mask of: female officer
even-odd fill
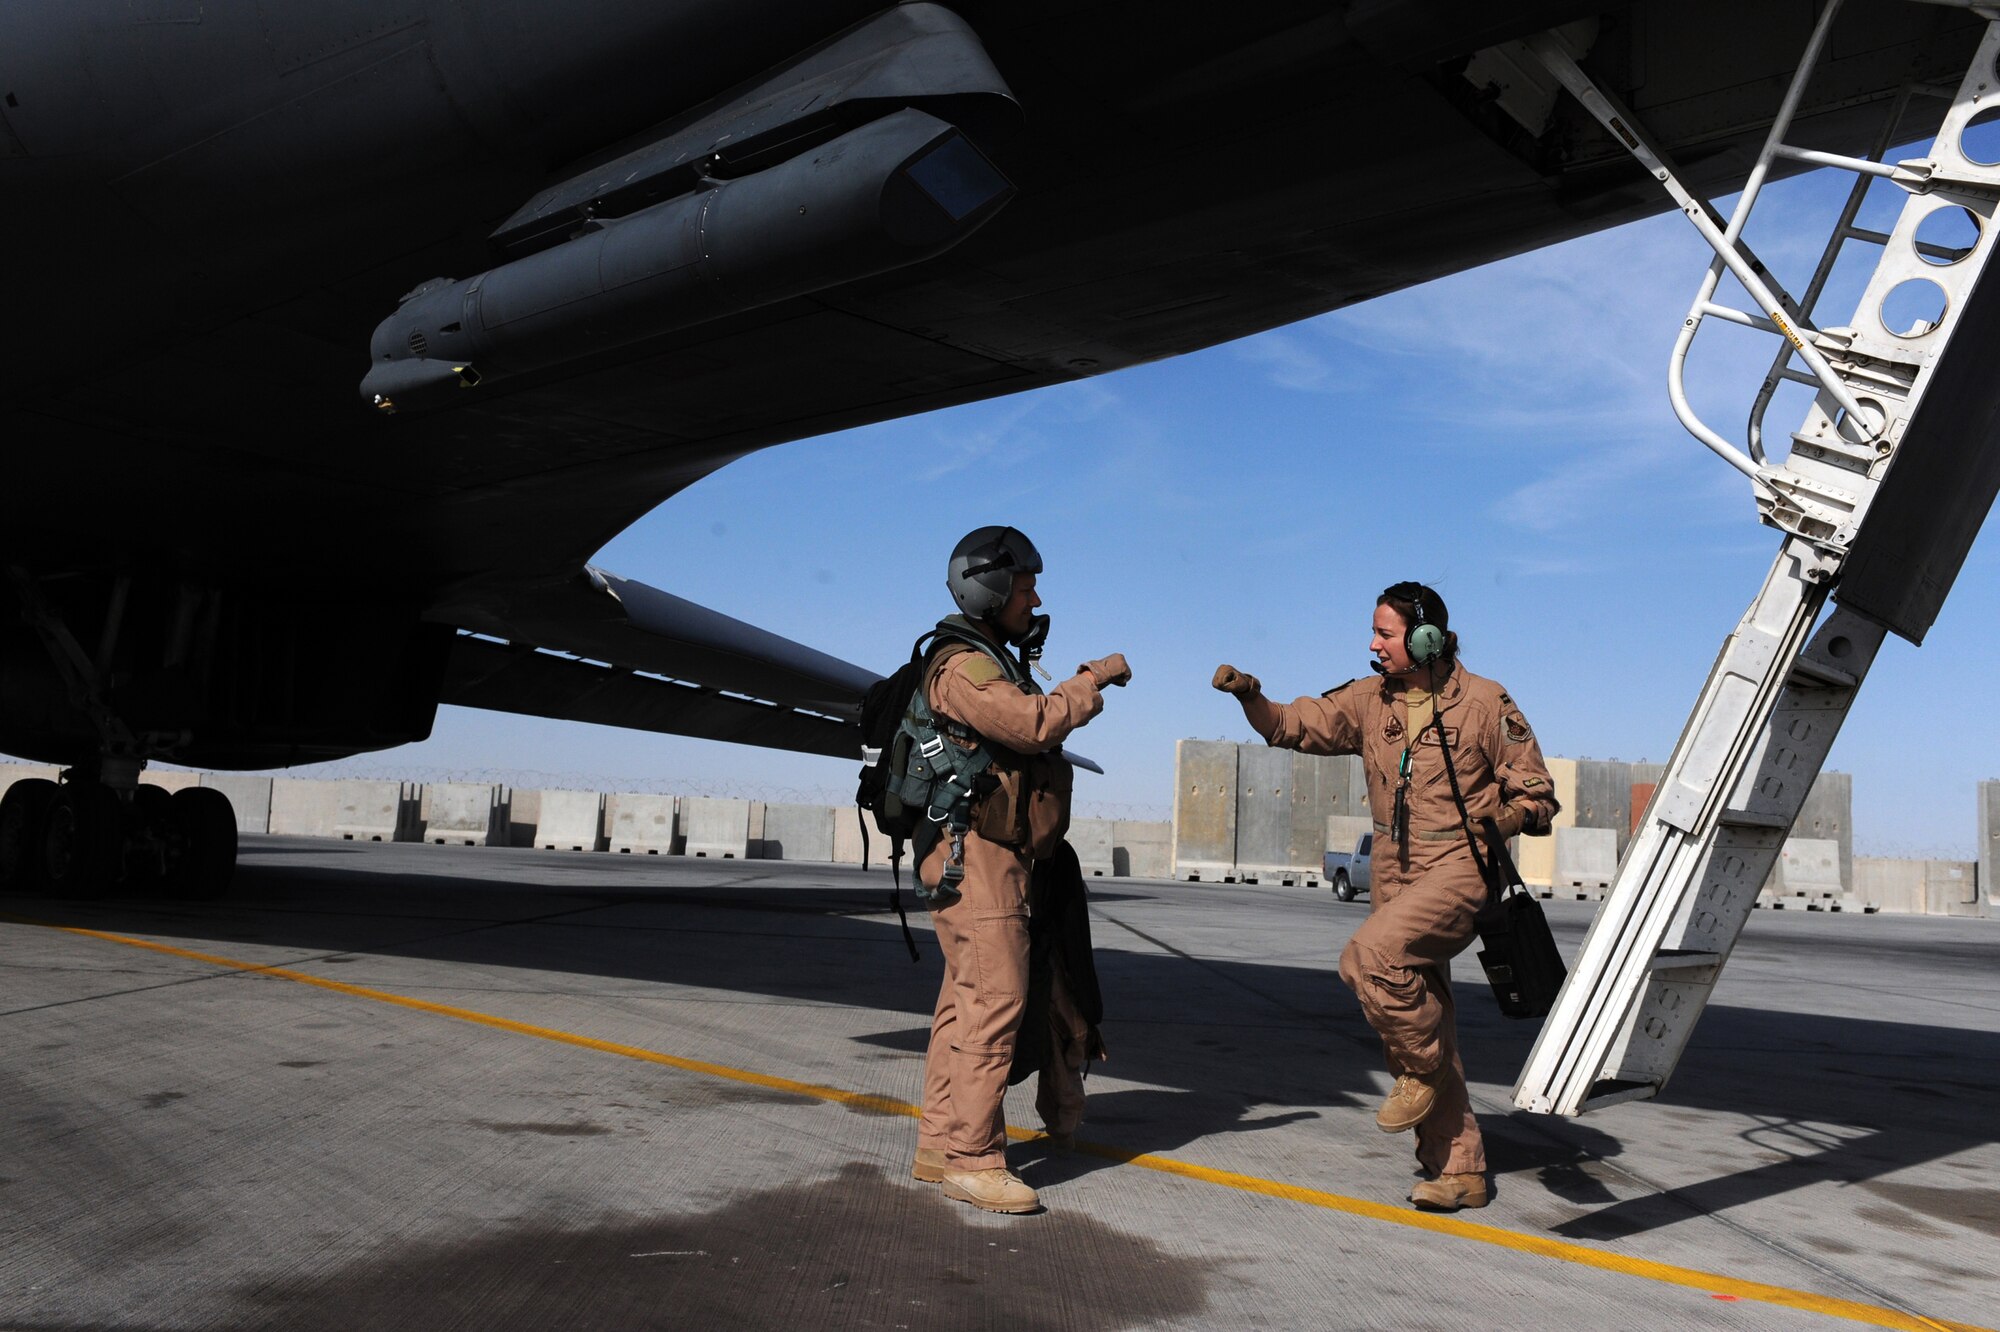
[[[1448,976],[1450,960],[1469,944],[1487,890],[1465,830],[1494,818],[1502,836],[1546,834],[1559,807],[1540,748],[1516,704],[1496,682],[1470,673],[1457,662],[1458,644],[1441,597],[1426,585],[1402,581],[1377,598],[1372,625],[1373,679],[1353,681],[1325,694],[1278,705],[1262,695],[1258,680],[1225,664],[1214,673],[1213,686],[1236,696],[1248,720],[1268,744],[1316,754],[1360,754],[1364,762],[1374,825],[1370,914],[1343,951],[1339,970],[1381,1040],[1395,1082],[1376,1119],[1386,1132],[1417,1130],[1416,1155],[1427,1176],[1409,1195],[1419,1209],[1445,1211],[1484,1206],[1489,1199],[1482,1139],[1470,1108],[1458,1050]],[[1462,814],[1439,742],[1440,721],[1465,809]]]

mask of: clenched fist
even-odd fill
[[[1122,653],[1114,653],[1105,658],[1081,664],[1077,671],[1090,673],[1100,689],[1111,686],[1123,686],[1132,679],[1131,671]]]
[[[1259,693],[1262,686],[1256,677],[1239,671],[1234,666],[1225,664],[1217,668],[1212,680],[1212,686],[1216,689],[1242,698]]]

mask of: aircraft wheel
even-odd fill
[[[166,891],[179,898],[208,899],[221,895],[232,880],[236,862],[238,835],[234,809],[225,795],[214,788],[190,787],[172,793],[171,804],[181,854],[171,863],[165,882]]]
[[[42,882],[42,845],[46,816],[59,788],[55,782],[40,778],[26,778],[13,783],[0,798],[0,891],[32,891]]]
[[[92,780],[61,785],[48,809],[42,842],[43,870],[48,887],[58,895],[77,897],[97,896],[108,890],[121,874],[124,848],[123,811],[114,792]]]
[[[1344,902],[1349,902],[1354,900],[1357,894],[1349,879],[1348,875],[1343,871],[1337,871],[1332,886],[1332,890],[1337,899]]]

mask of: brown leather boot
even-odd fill
[[[946,1171],[942,1181],[942,1191],[946,1197],[965,1202],[986,1211],[1009,1214],[1021,1214],[1038,1210],[1039,1202],[1036,1192],[1003,1166],[984,1170],[965,1172]]]
[[[1391,1090],[1378,1111],[1376,1122],[1381,1131],[1393,1133],[1405,1131],[1418,1125],[1428,1116],[1435,1102],[1436,1089],[1419,1075],[1404,1074],[1398,1076]]]
[[[941,1149],[919,1147],[915,1153],[911,1177],[919,1182],[938,1183],[942,1181],[947,1170],[946,1153]]]
[[[1420,1182],[1412,1188],[1409,1199],[1419,1210],[1446,1212],[1486,1206],[1489,1200],[1488,1184],[1483,1174],[1464,1173],[1460,1174],[1441,1174],[1435,1179]]]

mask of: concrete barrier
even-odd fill
[[[1365,810],[1365,804],[1356,804],[1356,781],[1362,781],[1360,795],[1365,802],[1365,778],[1356,755],[1325,756],[1294,753],[1292,768],[1292,814],[1289,844],[1284,864],[1305,871],[1309,883],[1321,882],[1327,820]]]
[[[2000,889],[1996,889],[1996,874],[2000,874],[2000,781],[1982,781],[1976,789],[1978,850],[1977,855],[1977,872],[1982,911],[1988,915],[1996,914],[1995,903],[2000,900]]]
[[[546,849],[597,851],[605,848],[605,796],[595,791],[545,790],[538,793],[539,798],[533,845]]]
[[[503,787],[501,796],[502,808],[501,817],[506,836],[504,844],[511,847],[531,848],[539,845],[538,835],[540,826],[542,792],[538,789]]]
[[[201,785],[202,773],[176,770],[157,770],[149,768],[141,772],[138,779],[140,784],[172,792]]]
[[[1113,823],[1113,871],[1117,876],[1163,880],[1173,878],[1173,826],[1169,821],[1120,821]]]
[[[889,865],[890,839],[881,830],[873,815],[849,805],[833,807],[833,861],[838,864],[859,865],[864,864],[864,840],[862,830],[866,826],[865,863],[869,869],[883,869]],[[904,869],[909,870],[911,862],[906,849]]]
[[[1248,882],[1281,881],[1291,872],[1290,857],[1293,780],[1293,751],[1258,745],[1240,745],[1237,764],[1236,877]]]
[[[1583,900],[1602,900],[1615,879],[1618,861],[1618,834],[1616,829],[1595,827],[1566,827],[1552,833],[1554,866],[1549,887],[1552,895]]]
[[[681,802],[682,835],[685,855],[691,858],[749,859],[749,849],[751,802],[744,799],[688,797]]]
[[[1373,817],[1363,815],[1331,815],[1325,821],[1323,832],[1323,852],[1330,851],[1352,853],[1361,837],[1373,831]]]
[[[799,804],[770,804],[763,807],[764,823],[757,851],[761,858],[790,861],[829,862],[834,858],[835,812],[831,807]]]
[[[676,798],[672,796],[634,793],[614,793],[605,797],[604,826],[609,850],[617,854],[666,855],[677,853],[679,832]]]
[[[1840,876],[1838,843],[1831,839],[1793,838],[1785,840],[1759,898],[1759,905],[1767,905],[1777,909],[1796,908],[1823,910],[1833,907],[1844,891]]]
[[[391,842],[414,840],[418,789],[415,784],[390,781],[343,780],[334,783],[335,816],[332,834],[346,840]]]
[[[279,778],[271,782],[269,831],[276,834],[340,838],[345,840],[384,841],[407,840],[412,819],[410,786],[395,781],[323,780]]]
[[[270,829],[273,786],[273,778],[235,774],[200,773],[200,786],[221,791],[229,801],[235,814],[239,834],[265,835]]]
[[[1833,841],[1838,846],[1835,861],[1837,878],[1843,892],[1853,886],[1852,851],[1852,776],[1843,772],[1823,771],[1817,776],[1795,821],[1790,836],[1801,839]]]
[[[1977,862],[1900,859],[1859,856],[1854,859],[1855,886],[1832,909],[1880,910],[1889,913],[1969,916],[1981,914],[1984,906],[1977,899]]]
[[[1665,770],[1665,764],[1642,762],[1635,762],[1630,765],[1629,770],[1632,787],[1629,805],[1630,811],[1630,823],[1628,827],[1628,837],[1636,833]]]
[[[1926,910],[1925,861],[1859,856],[1854,859],[1854,883],[1852,893],[1861,909],[1903,914],[1923,914]]]
[[[1978,888],[1977,862],[1967,862],[1928,860],[1923,862],[1925,903],[1926,914],[1957,916],[1976,916],[1982,914]]]
[[[1082,874],[1086,877],[1108,877],[1115,874],[1114,826],[1112,821],[1099,819],[1072,819],[1065,838],[1077,855]]]
[[[1237,771],[1239,747],[1235,742],[1182,739],[1176,746],[1176,786],[1173,813],[1173,853],[1172,876],[1178,879],[1220,881],[1235,877],[1237,837]]]
[[[1632,764],[1617,760],[1580,759],[1576,761],[1576,812],[1575,826],[1583,828],[1602,828],[1614,830],[1615,853],[1621,856],[1631,833],[1631,809]]]
[[[1517,838],[1516,865],[1525,885],[1531,888],[1552,889],[1555,870],[1555,854],[1554,837]],[[1553,822],[1553,829],[1577,827],[1577,760],[1547,757],[1546,761],[1555,787],[1556,797],[1561,807]]]
[[[1319,767],[1319,782],[1326,799],[1325,817],[1340,816],[1372,817],[1365,766],[1359,755],[1337,755],[1333,756],[1307,756]]]
[[[506,844],[500,787],[496,785],[465,783],[433,783],[423,786],[420,799],[420,817],[423,825],[422,840],[438,845],[494,846]]]
[[[278,778],[273,780],[269,818],[269,830],[272,834],[326,837],[339,836],[335,829],[340,819],[340,783],[308,779]]]

